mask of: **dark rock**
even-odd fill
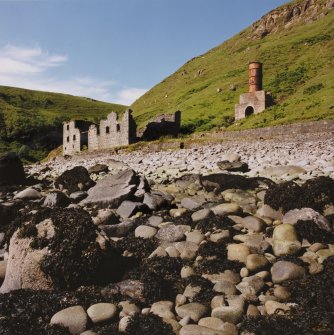
[[[45,199],[44,202],[43,206],[52,207],[67,207],[71,202],[69,198],[63,193],[58,191],[53,191],[48,194]]]
[[[236,162],[222,161],[217,163],[217,166],[222,170],[233,172],[247,172],[249,171],[248,164],[243,162]]]
[[[97,164],[93,166],[88,169],[88,173],[91,174],[99,174],[104,172],[108,172],[109,171],[109,167],[107,165],[103,164]]]
[[[121,203],[117,210],[117,214],[124,218],[128,218],[134,215],[138,212],[147,212],[149,208],[148,207],[148,206],[142,203],[138,202],[134,202],[126,200]]]
[[[10,153],[8,154],[0,157],[0,186],[11,185],[17,185],[24,184],[26,179],[24,169],[22,163],[18,157],[14,153]]]
[[[150,187],[149,183],[145,177],[141,176],[139,177],[140,179],[139,184],[135,193],[135,197],[139,200],[141,201],[143,198],[145,193],[150,191]]]
[[[200,179],[201,184],[207,191],[211,191],[220,192],[232,188],[242,189],[244,190],[257,188],[259,184],[259,178],[247,178],[243,176],[226,174],[220,173],[222,174],[213,174],[205,176],[201,176]]]
[[[66,171],[55,180],[55,187],[59,189],[63,188],[66,189],[71,193],[87,190],[96,184],[90,177],[87,169],[81,166],[78,166]]]
[[[143,203],[148,206],[151,210],[155,211],[160,209],[162,208],[166,208],[170,207],[170,198],[167,198],[166,195],[161,192],[155,191],[151,193],[145,193]]]
[[[104,208],[108,207],[113,208],[117,208],[125,200],[132,200],[139,184],[141,179],[139,177],[133,170],[129,169],[127,170],[121,171],[111,176],[106,177],[98,181],[96,185],[88,191],[88,197],[84,200],[82,202],[83,205],[95,205],[100,208]]]

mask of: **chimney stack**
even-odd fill
[[[256,92],[257,91],[261,91],[262,89],[262,76],[263,78],[262,69],[262,63],[258,62],[252,62],[250,63],[249,64],[249,92],[252,93]]]

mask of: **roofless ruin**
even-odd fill
[[[162,136],[172,136],[176,137],[179,134],[181,121],[181,112],[178,111],[173,114],[165,114],[158,116],[148,123],[145,128],[137,133],[137,126],[132,114],[132,110],[127,109],[120,118],[115,112],[111,112],[106,119],[101,120],[99,124],[86,121],[71,121],[63,123],[63,155],[72,155],[78,153],[86,146],[89,151],[108,149],[131,144],[141,140],[155,140]]]

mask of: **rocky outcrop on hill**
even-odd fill
[[[274,33],[282,29],[290,27],[300,23],[304,23],[308,24],[321,18],[327,14],[330,10],[334,8],[334,0],[303,0],[301,1],[296,1],[290,4],[277,8],[264,16],[253,24],[251,33],[249,37],[256,39],[262,38],[269,34]]]

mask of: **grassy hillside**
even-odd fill
[[[69,95],[36,91],[10,87],[0,86],[0,154],[9,151],[15,151],[19,153],[21,157],[29,161],[43,158],[52,149],[59,145],[62,140],[62,122],[71,119],[99,120],[112,111],[119,112],[124,111],[127,107],[120,105],[107,103],[81,97],[76,97]]]
[[[248,62],[256,60],[264,63],[264,89],[273,93],[276,100],[277,105],[258,115],[251,116],[246,119],[231,126],[227,129],[240,129],[287,123],[307,120],[334,119],[334,10],[330,10],[324,17],[309,24],[301,23],[293,25],[289,28],[280,28],[278,32],[272,33],[260,39],[250,38],[252,30],[251,26],[224,43],[204,54],[189,61],[173,74],[154,87],[131,106],[138,121],[142,125],[154,115],[181,110],[183,129],[187,131],[198,130],[202,131],[209,130],[215,127],[228,126],[234,114],[234,106],[238,101],[240,94],[248,91]],[[236,85],[236,91],[230,91],[230,85]],[[304,1],[299,0],[292,4],[297,4]]]

